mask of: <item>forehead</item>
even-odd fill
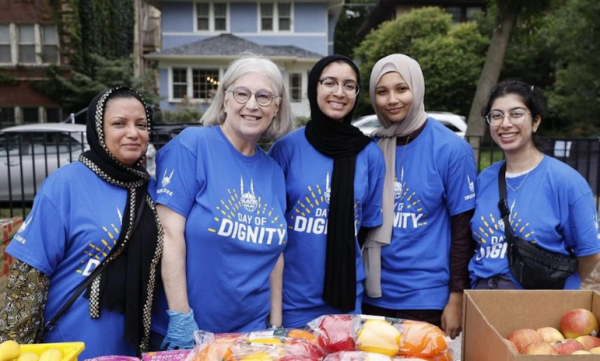
[[[271,80],[268,75],[259,73],[251,72],[253,73],[248,73],[241,76],[233,83],[233,87],[245,87],[254,92],[255,91],[264,89],[268,90],[273,91],[273,85]]]
[[[527,109],[527,107],[523,101],[521,97],[515,94],[507,94],[499,97],[495,99],[492,105],[492,110],[497,110],[508,111],[515,108],[523,108]]]
[[[126,98],[109,98],[106,104],[105,113],[126,112],[134,111],[146,113],[143,105],[137,98],[133,97],[128,97]]]
[[[333,62],[324,68],[321,74],[321,77],[329,77],[342,80],[352,80],[356,81],[357,79],[356,74],[350,65],[344,62],[338,63],[340,62]]]
[[[406,82],[399,72],[388,72],[381,77],[377,84],[377,86],[381,86],[385,87],[390,86],[394,86],[402,83],[406,83]]]

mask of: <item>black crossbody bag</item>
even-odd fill
[[[505,177],[506,167],[505,161],[500,168],[498,180],[500,200],[498,206],[502,218],[504,222],[505,236],[508,247],[507,252],[510,272],[516,280],[526,289],[563,289],[567,278],[578,271],[579,263],[572,250],[568,250],[571,255],[566,255],[549,251],[542,248],[532,243],[521,239],[513,234],[509,219],[510,212],[508,206],[506,192],[506,181]]]

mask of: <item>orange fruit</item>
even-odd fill
[[[293,329],[288,331],[287,335],[288,337],[297,338],[302,338],[312,342],[316,342],[316,336],[313,334],[307,331],[299,329]]]
[[[401,330],[403,337],[398,354],[406,356],[431,358],[440,355],[448,349],[445,333],[437,326],[424,322],[408,320],[403,320]]]

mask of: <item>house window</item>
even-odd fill
[[[289,86],[290,92],[290,97],[292,102],[301,102],[302,100],[302,74],[298,73],[291,73],[290,76],[290,88]]]
[[[260,3],[260,27],[261,31],[291,31],[292,8],[291,3]]]
[[[58,63],[58,58],[59,54],[58,49],[58,36],[56,28],[54,25],[41,25],[41,29],[42,63]]]
[[[15,109],[14,107],[0,107],[0,129],[15,125],[16,124]]]
[[[192,69],[193,85],[193,99],[212,99],[217,88],[218,84],[219,74],[219,70],[199,69]]]
[[[7,24],[0,24],[0,63],[11,63],[11,45],[10,26]]]
[[[227,31],[227,3],[210,3],[196,3],[197,31]]]
[[[36,63],[35,38],[35,25],[18,25],[18,63]]]
[[[22,123],[26,124],[33,123],[38,123],[40,122],[39,113],[39,108],[35,107],[24,107],[21,109],[22,113]]]
[[[187,93],[187,68],[173,68],[172,70],[173,98],[178,99],[182,99]]]
[[[47,108],[45,109],[46,117],[46,122],[49,123],[57,123],[61,121],[60,110],[59,108]]]

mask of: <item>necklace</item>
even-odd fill
[[[525,176],[519,185],[515,188],[513,188],[507,181],[506,184],[514,193],[518,192],[521,187],[522,187],[528,176],[531,172],[539,163],[543,157],[543,154],[541,158],[538,155],[539,160],[536,159],[533,166],[525,175]]]

